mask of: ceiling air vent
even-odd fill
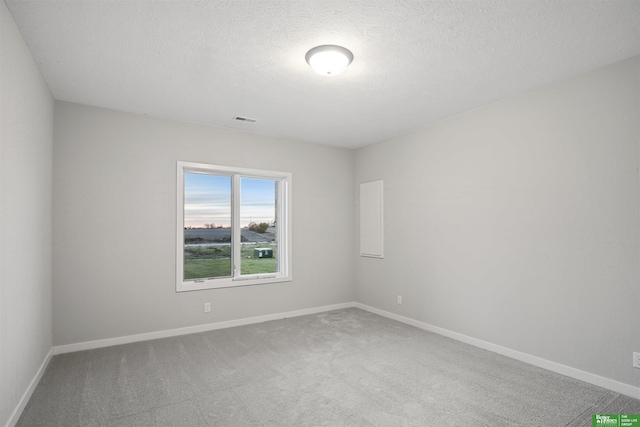
[[[254,123],[258,120],[251,118],[239,116],[235,116],[233,119],[237,121],[245,122],[250,123]]]

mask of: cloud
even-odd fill
[[[198,227],[213,223],[220,225],[229,226],[231,222],[231,177],[225,176],[186,173],[184,179],[185,187],[184,218],[185,226]],[[275,181],[245,178],[241,178],[240,214],[241,218],[241,226],[245,226],[250,222],[274,222],[276,214],[276,196]]]

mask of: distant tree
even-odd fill
[[[248,227],[250,231],[252,231],[260,234],[265,233],[269,226],[269,224],[267,223],[263,223],[257,224],[253,222],[251,222]]]

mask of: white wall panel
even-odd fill
[[[385,258],[383,262],[358,257],[357,301],[451,331],[628,384],[640,387],[640,370],[632,368],[632,351],[640,351],[640,230],[639,146],[640,142],[640,58],[635,58],[455,116],[423,129],[357,151],[355,183],[383,179],[385,183]],[[396,305],[396,295],[404,295],[404,305]]]
[[[52,237],[52,186],[53,100],[45,83],[4,2],[0,1],[0,258],[0,425],[15,421],[26,401],[23,397],[40,370],[52,347],[52,293],[51,286],[52,263],[51,259]]]
[[[286,312],[353,301],[355,273],[353,264],[355,257],[353,161],[355,154],[351,150],[266,137],[247,132],[186,123],[61,102],[56,102],[54,166],[54,345],[65,345]],[[176,161],[195,162],[246,168],[291,172],[293,176],[292,282],[175,293]],[[204,302],[211,302],[211,313],[203,313]]]
[[[384,206],[383,199],[383,181],[374,181],[360,184],[360,223],[360,256],[383,258],[383,253],[384,224],[383,219]]]

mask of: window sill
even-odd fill
[[[187,281],[178,284],[176,291],[181,292],[201,290],[246,286],[286,282],[292,281],[292,277],[279,274],[264,274],[266,275],[261,275],[237,278],[230,278],[212,279],[201,281]]]

